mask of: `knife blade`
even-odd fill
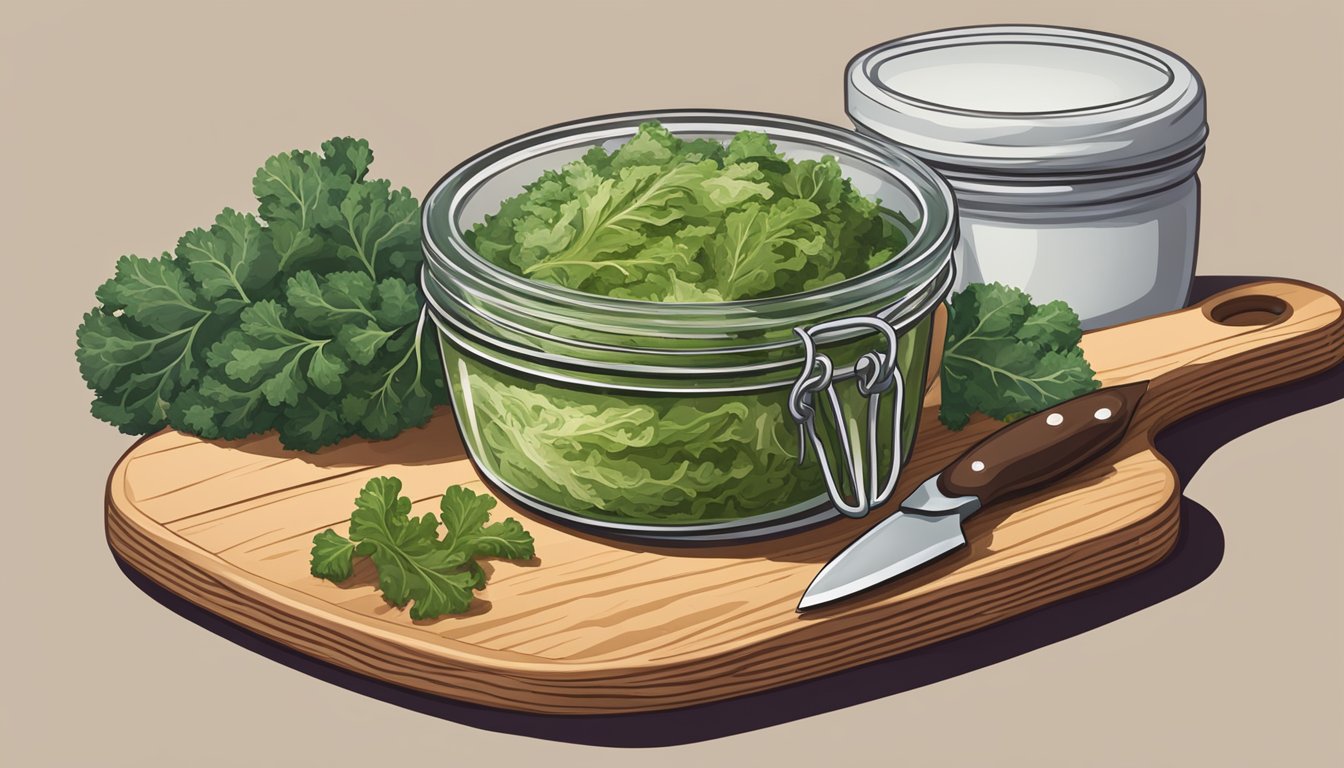
[[[971,447],[945,469],[926,480],[901,503],[898,510],[849,545],[822,568],[802,596],[797,608],[800,612],[835,602],[893,580],[965,545],[964,521],[988,504],[1048,484],[1112,449],[1125,434],[1148,384],[1141,382],[1096,390],[1010,424]]]

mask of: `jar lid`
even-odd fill
[[[1193,67],[1168,51],[1125,37],[1067,28],[1009,25],[972,27],[920,34],[887,42],[860,53],[847,65],[846,110],[859,128],[903,145],[936,166],[1014,173],[1104,172],[1176,160],[1201,151],[1207,134],[1204,89]]]

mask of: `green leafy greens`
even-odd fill
[[[1096,389],[1099,385],[1078,344],[1082,335],[1078,315],[1062,300],[1034,306],[1029,295],[1016,288],[994,283],[970,285],[952,297],[949,308],[948,327],[941,369],[942,401],[939,417],[943,424],[956,431],[965,426],[973,412],[979,411],[995,419],[1011,421]]]
[[[92,413],[128,433],[143,434],[168,426],[208,438],[238,438],[276,428],[285,447],[312,451],[353,434],[379,440],[425,422],[446,396],[434,341],[424,328],[416,280],[420,259],[417,203],[408,190],[366,176],[374,156],[364,140],[337,137],[323,144],[322,153],[298,150],[270,157],[252,180],[260,217],[226,208],[210,226],[183,234],[174,252],[151,260],[128,254],[117,263],[115,276],[97,289],[98,306],[86,314],[77,332],[77,358],[82,375],[95,394]]]
[[[754,395],[700,398],[620,398],[591,395],[544,384],[535,384],[482,369],[471,373],[470,400],[476,410],[474,419],[493,471],[519,490],[563,508],[601,513],[611,510],[625,519],[641,517],[668,522],[687,522],[718,517],[738,517],[771,509],[782,499],[815,497],[820,479],[811,468],[799,470],[796,459],[796,433],[783,405]]]
[[[358,496],[349,526],[349,539],[328,528],[314,537],[311,553],[311,574],[337,583],[352,577],[355,557],[369,557],[377,571],[379,588],[387,602],[402,608],[411,602],[410,617],[417,620],[467,612],[475,591],[484,588],[487,576],[476,560],[485,557],[527,560],[535,556],[533,539],[514,518],[490,524],[490,511],[497,502],[492,498],[455,485],[446,489],[440,501],[441,515],[411,516],[411,499],[400,495],[403,483],[395,477],[377,477],[368,481]],[[445,529],[442,539],[438,533],[440,521]]]
[[[612,152],[597,146],[559,171],[548,171],[467,233],[469,243],[483,258],[523,276],[595,294],[651,301],[725,301],[782,295],[814,289],[860,274],[892,258],[906,246],[914,227],[897,213],[886,211],[856,190],[833,156],[812,160],[786,159],[763,133],[743,131],[725,145],[709,139],[682,140],[656,122],[644,123],[630,140]]]

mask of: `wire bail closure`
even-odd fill
[[[892,325],[876,317],[851,317],[827,321],[805,328],[793,329],[803,343],[805,354],[802,372],[790,392],[789,411],[799,428],[799,464],[803,464],[809,442],[818,456],[830,499],[840,512],[851,518],[861,518],[890,499],[898,480],[903,451],[901,429],[904,382],[896,365],[899,337]],[[851,372],[841,374],[841,381],[853,377],[855,386],[867,401],[865,445],[856,444],[835,385],[834,364],[826,354],[817,352],[816,337],[855,329],[869,329],[885,339],[885,351],[869,351],[860,356]],[[846,498],[833,470],[833,460],[817,429],[815,399],[824,391],[835,428],[842,466],[854,495],[853,499]],[[878,421],[882,394],[893,390],[891,434],[893,442],[892,460],[883,483],[879,465]]]

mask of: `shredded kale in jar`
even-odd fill
[[[726,145],[711,139],[681,140],[657,122],[647,122],[626,143],[610,153],[599,145],[560,170],[548,171],[467,233],[467,241],[482,258],[522,276],[586,292],[620,298],[666,302],[712,302],[778,296],[812,290],[861,274],[889,260],[904,249],[915,229],[910,222],[857,191],[834,157],[799,160],[784,157],[763,132],[740,131]]]
[[[594,147],[564,167],[546,172],[464,234],[475,255],[517,276],[594,295],[651,302],[721,302],[775,297],[814,291],[893,263],[905,254],[918,229],[911,221],[860,193],[836,157],[810,150],[788,158],[764,133],[744,130],[726,141],[677,137],[657,122],[647,122],[618,148]],[[792,376],[769,378],[745,365],[741,377],[716,379],[710,392],[677,387],[616,385],[586,364],[601,360],[622,371],[623,325],[597,314],[596,326],[538,317],[542,332],[492,322],[485,333],[511,342],[480,356],[445,327],[443,351],[455,408],[471,456],[490,479],[525,501],[595,521],[638,526],[713,525],[766,515],[805,513],[830,503],[817,452],[801,455],[798,425],[788,413]],[[896,366],[907,385],[898,404],[895,397],[881,398],[876,422],[891,425],[901,407],[898,429],[885,428],[872,445],[878,464],[890,466],[910,449],[918,419],[932,323],[927,314],[903,328]],[[695,360],[698,350],[675,332],[663,336],[632,329],[629,350],[686,350],[685,360]],[[838,366],[851,365],[869,342],[859,338],[826,348]],[[870,404],[855,386],[840,386],[838,395],[847,414],[866,413]],[[580,373],[546,362],[549,351],[558,359],[575,354],[586,363]],[[835,430],[824,423],[818,431],[835,456]]]
[[[724,522],[792,508],[811,508],[825,503],[825,486],[815,454],[799,465],[797,426],[787,413],[788,388],[723,395],[683,395],[602,391],[597,387],[544,383],[464,355],[445,341],[450,384],[465,438],[475,459],[496,481],[539,502],[592,519],[627,523],[667,525]],[[899,445],[908,457],[918,419],[932,322],[928,317],[908,330],[896,363],[905,382]],[[849,413],[862,413],[867,403],[855,387],[842,387],[839,394]],[[879,463],[889,465],[897,436],[885,433],[878,443]],[[892,398],[884,398],[879,422],[889,423]]]

